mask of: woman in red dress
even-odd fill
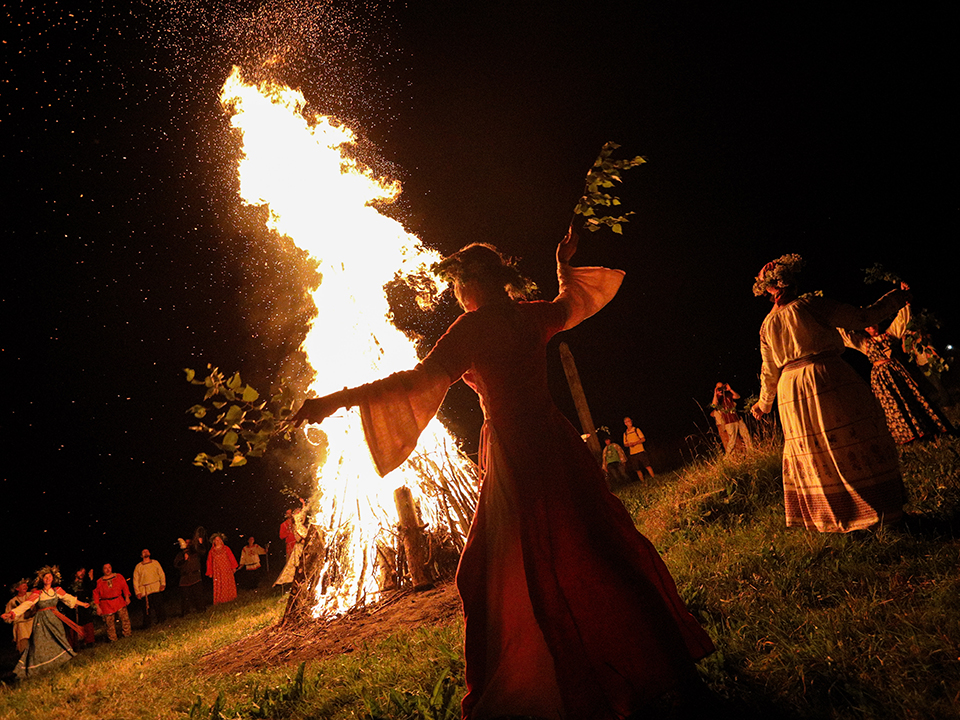
[[[213,604],[225,603],[236,599],[237,592],[234,574],[238,567],[238,563],[230,548],[224,544],[224,536],[220,533],[216,533],[211,536],[211,548],[207,557],[207,576],[213,578]]]
[[[485,418],[481,439],[481,495],[456,578],[465,614],[466,693],[462,716],[471,720],[509,716],[602,720],[625,718],[664,693],[697,688],[695,661],[714,651],[712,642],[681,601],[669,572],[650,542],[638,532],[620,501],[608,491],[602,472],[576,431],[553,404],[547,387],[545,346],[551,337],[597,312],[616,294],[625,273],[603,268],[573,268],[568,265],[578,242],[572,229],[557,248],[561,294],[552,302],[516,302],[513,297],[526,281],[492,246],[470,245],[439,264],[436,270],[450,279],[464,311],[416,369],[306,402],[294,419],[318,423],[341,407],[359,405],[367,441],[381,476],[399,466],[415,446],[419,433],[438,409],[448,386],[462,377],[479,394]]]

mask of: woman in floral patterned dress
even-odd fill
[[[872,362],[871,377],[871,388],[883,407],[888,427],[897,444],[905,444],[920,438],[949,432],[951,428],[949,423],[925,396],[904,366],[896,357],[897,349],[902,343],[910,317],[909,302],[901,310],[885,332],[874,326],[867,327],[864,332],[840,331],[845,345],[864,354]],[[910,290],[905,283],[901,283],[901,290]]]

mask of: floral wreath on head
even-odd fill
[[[215,539],[219,537],[226,546],[227,539],[225,533],[217,532],[210,535],[209,538],[211,545]]]
[[[795,277],[803,267],[805,263],[799,254],[787,254],[765,265],[756,278],[753,287],[753,294],[758,297],[764,296],[769,288],[785,288],[796,284]]]
[[[30,585],[29,579],[24,577],[14,583],[10,587],[12,593],[17,595],[19,588],[23,585],[27,585],[28,589]]]
[[[58,586],[62,580],[59,566],[55,565],[43,567],[37,571],[34,587],[39,588],[43,586],[43,579],[46,574],[50,573],[53,577],[53,581],[52,586]]]

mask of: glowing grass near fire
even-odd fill
[[[304,118],[305,98],[298,92],[276,84],[247,85],[235,67],[223,88],[220,102],[232,113],[231,124],[242,136],[242,155],[239,162],[240,196],[247,205],[269,206],[268,228],[288,237],[318,260],[322,281],[312,296],[319,312],[302,347],[318,376],[310,388],[320,395],[367,382],[415,366],[418,361],[413,343],[388,321],[389,307],[384,287],[399,274],[429,275],[429,266],[441,258],[395,221],[381,214],[373,204],[393,201],[400,193],[399,183],[378,178],[346,154],[356,139],[349,129],[321,116]],[[307,433],[323,458],[318,480],[319,509],[311,520],[319,528],[327,554],[315,612],[318,616],[342,612],[379,590],[376,582],[377,542],[393,544],[383,532],[397,523],[392,491],[403,484],[412,489],[426,525],[446,526],[461,539],[467,529],[463,522],[448,520],[472,512],[472,507],[450,512],[451,494],[436,491],[444,484],[475,476],[473,466],[437,419],[422,434],[415,463],[408,462],[384,478],[378,476],[365,444],[358,411],[341,411]],[[446,468],[451,474],[443,478],[426,476],[423,467]],[[476,499],[471,489],[460,487],[457,494]]]

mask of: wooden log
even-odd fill
[[[560,342],[559,347],[560,355],[564,370],[578,414],[583,434],[588,436],[586,441],[589,449],[599,464],[601,460],[601,450],[595,427],[582,386],[573,356],[566,342]]]
[[[423,590],[432,588],[433,584],[427,569],[428,551],[426,539],[419,521],[410,488],[403,486],[394,490],[394,497],[400,521],[400,532],[406,556],[409,573],[415,590]]]

